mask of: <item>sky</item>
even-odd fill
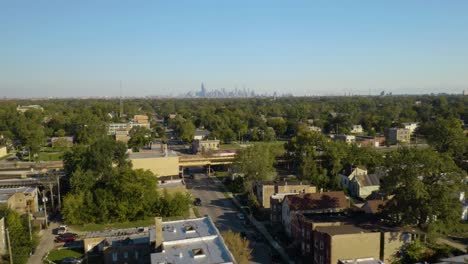
[[[126,96],[177,95],[200,89],[202,81],[207,90],[245,88],[261,93],[289,93],[300,95],[379,94],[382,90],[394,94],[459,93],[468,89],[468,0],[415,0],[369,1],[342,0],[338,1],[254,0],[129,1],[119,0],[106,1],[20,0],[0,0],[0,97],[20,97]]]

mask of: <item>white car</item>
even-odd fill
[[[62,234],[67,233],[68,229],[67,225],[62,225],[57,228],[57,233],[58,235]]]
[[[238,213],[237,216],[239,220],[245,220],[245,217],[243,213]]]

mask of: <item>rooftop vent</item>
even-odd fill
[[[192,249],[193,257],[196,258],[201,258],[206,256],[204,250],[201,248],[195,248],[197,249]]]

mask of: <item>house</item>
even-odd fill
[[[260,182],[255,184],[255,194],[258,200],[263,208],[270,208],[270,203],[271,199],[270,199],[273,195],[280,194],[295,194],[316,193],[316,187],[307,183],[300,182],[294,181],[283,181],[273,182],[269,182]],[[281,200],[284,198],[282,196]]]
[[[192,143],[192,147],[193,153],[205,153],[214,150],[219,150],[220,140],[194,140]]]
[[[386,129],[386,140],[389,144],[406,143],[410,142],[411,137],[411,133],[410,129],[404,128],[390,128]]]
[[[353,125],[351,129],[350,133],[363,133],[363,129],[361,125]]]
[[[129,159],[132,163],[134,169],[138,169],[149,170],[157,176],[174,176],[179,175],[179,157],[173,150],[168,150],[166,144],[162,144],[159,146],[153,144],[151,150],[140,150],[140,152],[129,152]]]
[[[201,218],[166,222],[162,222],[161,218],[155,218],[155,228],[150,230],[150,240],[154,242],[155,253],[150,254],[151,264],[172,263],[195,263],[218,264],[229,264],[236,263],[231,253],[225,244],[223,238],[209,216]]]
[[[322,129],[320,127],[316,126],[308,126],[308,129],[309,131],[322,132]]]
[[[8,155],[7,148],[6,146],[0,146],[0,158],[1,158]]]
[[[203,129],[198,129],[198,128],[194,131],[194,135],[193,140],[205,140],[208,136],[210,133],[210,131]]]
[[[361,209],[363,211],[367,214],[371,214],[373,215],[378,214],[381,212],[383,205],[384,207],[387,201],[385,200],[379,199],[381,200],[367,200],[364,204]]]
[[[69,136],[71,137],[52,137],[50,141],[52,147],[66,148],[74,146],[73,145],[73,137]]]
[[[120,131],[124,130],[125,131],[129,131],[130,129],[129,124],[125,123],[110,123],[108,127],[108,131],[107,134],[110,135],[115,135],[116,133],[116,131]]]
[[[38,105],[32,105],[22,106],[18,105],[16,109],[17,109],[18,112],[25,113],[26,111],[34,109],[42,111],[44,110],[42,106]]]
[[[20,214],[24,214],[28,212],[28,211],[32,213],[38,211],[38,191],[36,187],[18,187],[14,188],[0,188],[0,203],[4,203],[11,209],[15,211]]]
[[[380,171],[373,174],[368,174],[367,170],[356,166],[347,166],[340,175],[340,181],[343,188],[347,189],[350,195],[354,197],[358,197],[364,199],[368,196],[373,192],[379,190],[380,186],[380,180],[383,176],[383,172]]]
[[[414,122],[410,122],[406,123],[403,123],[404,128],[409,130],[410,131],[410,135],[413,135],[416,129],[418,128],[419,124],[420,123]]]
[[[336,141],[342,141],[348,144],[351,144],[356,142],[356,136],[354,135],[334,135],[333,138]]]
[[[286,233],[289,237],[296,238],[300,236],[300,227],[299,222],[302,214],[325,214],[343,212],[350,207],[348,199],[342,191],[338,191],[336,192],[310,193],[306,194],[287,195],[282,202],[281,217],[282,223]]]

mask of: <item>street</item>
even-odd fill
[[[194,198],[201,198],[201,206],[197,206],[201,215],[209,215],[212,219],[220,232],[231,230],[238,233],[243,232],[247,234],[252,250],[252,258],[251,263],[271,263],[270,248],[265,242],[254,241],[251,234],[257,233],[253,227],[249,228],[245,228],[237,216],[239,212],[230,199],[224,196],[222,187],[204,174],[197,174],[197,178],[186,180],[187,185]]]
[[[52,232],[54,229],[58,227],[58,223],[52,222],[50,222],[50,224],[48,228],[41,231],[40,236],[40,240],[39,244],[36,249],[34,254],[28,258],[28,264],[32,264],[43,263],[42,259],[47,253],[48,252],[53,249],[55,245],[54,240],[55,236]]]

